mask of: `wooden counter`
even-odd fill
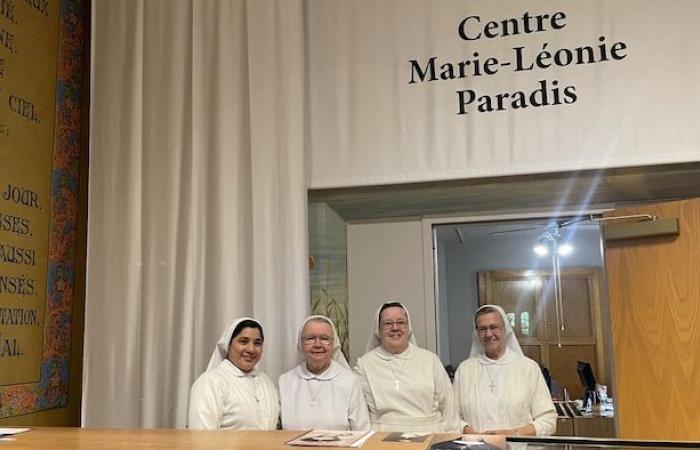
[[[243,450],[278,449],[294,449],[311,448],[287,446],[283,444],[304,432],[296,431],[214,431],[171,429],[129,429],[51,428],[37,427],[28,432],[13,436],[14,442],[0,441],[0,450],[6,448],[47,449],[149,449],[156,448],[179,449],[222,448]],[[433,441],[438,442],[453,438],[457,435],[434,435],[421,443],[407,443],[385,442],[381,440],[389,433],[377,432],[361,448],[375,450],[398,448],[405,450],[420,450],[427,449]],[[318,449],[329,447],[312,447]]]

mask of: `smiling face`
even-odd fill
[[[246,327],[241,330],[239,334],[234,337],[229,345],[228,350],[227,358],[243,372],[250,372],[261,358],[263,350],[263,339],[261,335],[260,330],[256,328]]]
[[[333,352],[333,333],[330,325],[325,320],[311,320],[305,324],[302,333],[302,348],[307,367],[312,373],[320,373],[324,371],[329,367]]]
[[[486,356],[492,359],[497,359],[501,357],[505,350],[505,330],[503,321],[501,315],[497,312],[490,312],[480,315],[476,319],[476,328],[478,337],[484,349]]]
[[[411,332],[408,326],[408,319],[405,310],[401,307],[393,306],[385,309],[380,313],[379,328],[379,336],[381,345],[386,351],[396,354],[401,353],[407,349]]]

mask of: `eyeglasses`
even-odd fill
[[[490,325],[492,326],[484,327],[478,327],[476,331],[480,334],[484,334],[488,331],[490,331],[493,333],[500,331],[503,327],[500,325]]]
[[[317,341],[321,344],[325,346],[325,345],[329,345],[331,344],[333,340],[331,337],[327,336],[303,336],[302,341],[304,345],[312,345]]]
[[[394,321],[383,321],[381,324],[382,329],[387,330],[391,329],[395,327],[401,329],[405,329],[408,325],[407,321],[403,320],[398,320]]]

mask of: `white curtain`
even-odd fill
[[[293,363],[296,329],[308,311],[308,282],[305,167],[304,42],[302,0],[93,0],[91,146],[88,258],[83,391],[83,425],[114,427],[184,427],[190,384],[203,370],[221,330],[231,319],[248,314],[262,321],[266,338],[262,367],[274,378]]]

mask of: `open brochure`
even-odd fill
[[[428,432],[393,432],[384,437],[383,441],[396,442],[424,442],[432,434]]]
[[[362,446],[373,433],[372,431],[349,431],[327,430],[317,430],[309,431],[287,442],[286,445],[316,447],[348,447],[357,448]]]
[[[22,427],[8,427],[6,428],[0,428],[0,441],[14,441],[14,435],[26,432],[32,428]]]
[[[464,434],[458,439],[443,442],[439,442],[431,446],[431,450],[505,450],[509,448],[506,443],[506,438],[502,435],[476,435]]]
[[[30,428],[26,427],[8,427],[4,428],[0,428],[0,436],[14,435],[26,432],[30,430]]]

